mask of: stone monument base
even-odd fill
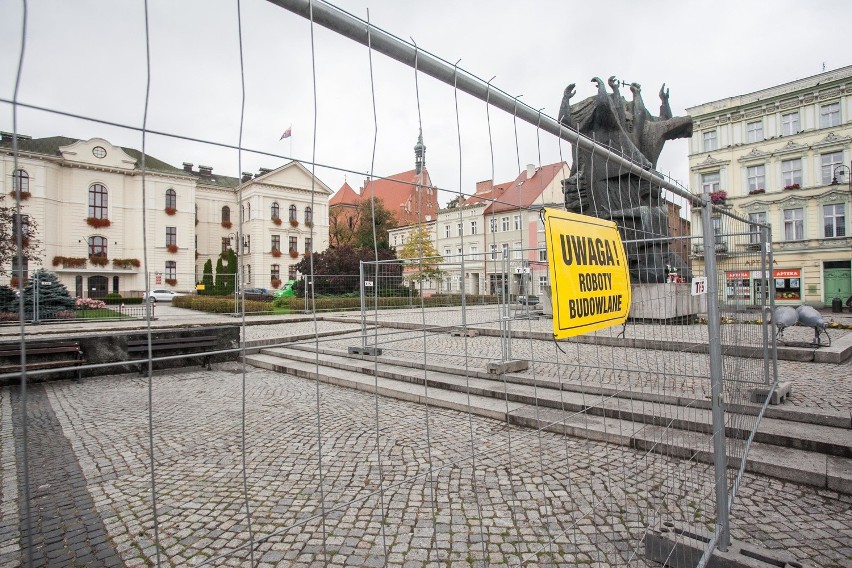
[[[697,319],[698,314],[706,312],[707,306],[706,295],[692,296],[690,283],[641,283],[632,285],[632,297],[631,306],[628,318],[633,321],[640,322],[663,323],[679,323],[683,324],[692,323]]]

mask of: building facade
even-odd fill
[[[830,305],[834,297],[844,300],[852,294],[852,241],[849,224],[852,153],[852,66],[754,92],[700,105],[686,109],[695,121],[689,150],[690,186],[695,194],[714,194],[724,199],[733,212],[754,221],[769,224],[772,230],[773,272],[777,304]],[[748,269],[725,275],[752,299],[761,293],[763,275]],[[703,263],[699,253],[693,260],[699,266]]]
[[[118,147],[103,139],[80,140],[64,137],[34,138],[18,135],[17,171],[12,154],[12,135],[0,133],[0,191],[7,196],[19,187],[22,195],[22,212],[37,228],[32,237],[40,243],[40,262],[30,262],[20,270],[6,270],[27,278],[30,270],[43,267],[56,273],[70,292],[78,297],[101,297],[109,293],[138,295],[148,288],[162,288],[185,292],[193,291],[207,259],[215,260],[228,247],[239,252],[243,287],[266,287],[293,274],[293,267],[310,249],[323,250],[328,245],[328,188],[299,163],[292,162],[274,170],[263,170],[257,175],[245,174],[240,178],[215,175],[210,167],[187,164],[181,169],[146,155],[142,176],[142,154],[136,149]],[[277,241],[281,257],[272,255]],[[147,250],[147,274],[143,262]],[[281,223],[275,223],[275,210]]]

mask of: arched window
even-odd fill
[[[104,185],[96,183],[89,187],[88,215],[90,218],[101,219],[108,219],[108,193],[107,189]]]
[[[277,202],[273,202],[271,208],[271,218],[274,219],[279,218],[280,212],[280,208],[278,203]]]
[[[221,212],[221,222],[224,223],[229,223],[230,221],[230,208],[227,206],[223,206]]]
[[[313,221],[313,214],[312,209],[310,206],[306,206],[304,212],[305,223],[312,223]]]
[[[297,209],[295,205],[290,205],[289,210],[289,220],[292,221],[296,221],[297,219]]]
[[[14,172],[13,177],[13,189],[22,193],[29,193],[29,176],[27,172],[23,169],[19,169]]]
[[[168,209],[176,210],[176,191],[170,188],[166,190],[165,197],[165,207]]]
[[[107,256],[107,250],[108,242],[106,238],[102,236],[92,236],[88,238],[89,256]]]

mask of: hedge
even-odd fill
[[[191,309],[199,311],[215,313],[235,313],[235,303],[233,297],[220,297],[189,295],[175,296],[172,300],[172,305],[176,307]],[[245,310],[247,313],[262,312],[269,312],[273,310],[273,306],[271,302],[266,302],[250,300],[245,300]]]

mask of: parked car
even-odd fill
[[[268,289],[262,288],[247,288],[242,291],[243,296],[246,300],[259,301],[269,301],[273,300],[273,296]]]
[[[274,292],[274,298],[286,297],[290,297],[295,295],[294,287],[296,283],[296,280],[289,280],[282,285],[279,289]]]
[[[165,289],[154,289],[156,290],[151,290],[149,294],[143,294],[143,298],[150,302],[165,301],[170,302],[174,297],[183,295],[183,294],[169,290]]]
[[[539,297],[535,295],[519,295],[517,298],[518,303],[522,305],[527,305],[532,306],[540,303]]]

